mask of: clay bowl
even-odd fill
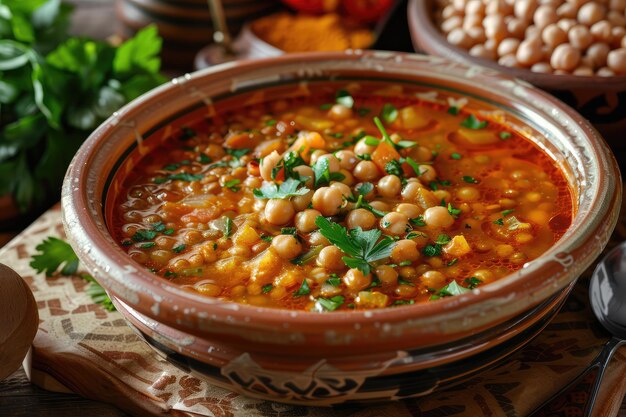
[[[342,53],[293,54],[264,60],[237,62],[185,75],[133,101],[96,129],[77,154],[67,172],[62,194],[63,220],[66,232],[82,263],[114,298],[122,314],[151,344],[175,361],[216,383],[250,395],[309,405],[403,398],[422,394],[442,384],[443,372],[426,381],[427,369],[441,367],[454,374],[468,375],[509,351],[529,340],[557,309],[568,288],[600,253],[616,223],[621,194],[620,176],[614,157],[595,129],[569,107],[532,86],[491,70],[426,56],[373,51],[349,51]],[[517,272],[469,293],[434,302],[387,309],[326,314],[254,307],[201,296],[181,289],[145,270],[117,246],[106,227],[113,209],[113,199],[124,177],[145,154],[168,138],[167,130],[211,114],[217,105],[224,109],[237,108],[245,100],[274,98],[315,87],[315,83],[340,83],[352,80],[385,85],[392,83],[418,89],[433,100],[468,97],[470,108],[502,112],[511,130],[524,126],[523,133],[554,159],[563,172],[573,193],[574,216],[571,227],[553,248]],[[394,388],[385,388],[394,381]]]
[[[411,36],[415,49],[429,54],[442,57],[469,65],[478,65],[493,69],[528,82],[550,93],[572,107],[593,124],[613,148],[621,150],[626,149],[626,142],[623,138],[623,133],[626,128],[626,76],[598,77],[544,74],[532,72],[530,70],[503,66],[492,60],[471,56],[468,51],[450,44],[435,24],[433,17],[436,6],[436,0],[409,0],[407,13]]]

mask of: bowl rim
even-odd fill
[[[609,77],[591,76],[580,76],[569,74],[558,75],[533,72],[528,69],[508,67],[499,64],[495,61],[470,55],[467,50],[450,44],[439,30],[434,23],[432,9],[434,0],[409,0],[407,7],[407,16],[412,42],[415,49],[424,51],[429,54],[443,57],[471,65],[479,65],[499,71],[524,80],[540,87],[553,87],[559,90],[597,87],[608,88],[621,86],[626,89],[626,75],[618,75]]]
[[[534,276],[533,282],[539,281],[539,270],[548,268],[545,263],[531,262],[529,266],[487,286],[459,296],[442,298],[435,303],[425,303],[373,310],[341,311],[322,313],[253,306],[214,299],[184,290],[149,272],[142,267],[134,268],[115,262],[122,259],[126,264],[136,265],[126,254],[111,246],[100,223],[90,213],[90,200],[98,196],[90,192],[87,177],[84,173],[93,159],[98,147],[121,122],[139,111],[145,102],[163,100],[183,83],[196,82],[214,78],[213,82],[235,72],[253,72],[260,67],[268,70],[275,67],[323,62],[328,65],[337,61],[364,60],[382,64],[391,59],[428,61],[428,65],[443,62],[440,58],[427,57],[413,54],[377,51],[350,51],[294,54],[264,59],[225,64],[182,76],[149,92],[123,107],[95,130],[76,154],[65,176],[62,195],[63,223],[70,242],[88,269],[99,270],[95,275],[96,279],[109,272],[108,268],[116,268],[125,278],[114,281],[125,290],[149,295],[159,303],[157,309],[135,303],[120,287],[106,289],[141,313],[175,327],[191,328],[201,333],[210,331],[171,317],[165,318],[160,314],[162,308],[178,310],[180,304],[198,317],[201,311],[207,323],[230,323],[234,320],[247,323],[249,327],[268,326],[278,329],[286,322],[296,322],[307,326],[308,331],[328,330],[342,326],[351,328],[355,325],[380,328],[380,323],[415,323],[445,314],[456,313],[461,317],[464,310],[478,304],[488,303],[490,309],[509,303],[513,285],[521,285],[520,295],[534,297],[536,305],[541,299],[538,294],[548,289],[538,285],[531,287],[528,282],[520,283],[525,276]],[[576,112],[549,94],[505,74],[489,71],[489,75],[499,80],[505,80],[524,90],[529,99],[538,100],[548,107],[561,109],[563,115],[577,126],[585,140],[593,145],[589,151],[595,160],[604,165],[596,167],[598,177],[593,202],[598,206],[597,210],[587,213],[580,227],[585,231],[570,235],[566,234],[558,243],[541,256],[562,264],[557,255],[566,249],[581,248],[575,242],[585,235],[585,243],[590,244],[601,225],[596,211],[601,210],[608,222],[607,226],[611,231],[617,221],[616,208],[621,200],[621,180],[615,159],[596,130]],[[608,239],[608,235],[597,248],[592,248],[593,256],[585,253],[584,263],[591,263]],[[551,294],[576,279],[570,269],[568,279],[552,289]],[[456,68],[472,69],[466,65],[443,60]],[[172,302],[162,294],[180,299]],[[584,213],[579,210],[576,217]],[[292,331],[285,327],[284,332]]]

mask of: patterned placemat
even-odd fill
[[[524,416],[572,380],[597,353],[608,337],[596,322],[587,305],[587,276],[579,280],[560,313],[536,339],[501,365],[451,389],[423,398],[362,408],[336,409],[292,406],[253,399],[215,387],[183,372],[161,359],[127,327],[120,313],[107,311],[93,303],[85,291],[88,284],[83,279],[59,276],[51,277],[36,273],[28,264],[36,246],[47,236],[64,237],[59,207],[54,207],[0,251],[0,260],[20,273],[35,294],[41,320],[32,355],[33,382],[46,388],[67,389],[86,397],[111,403],[133,415],[153,415],[235,417],[275,417],[474,416]],[[626,354],[618,351],[606,374],[595,416],[615,416],[626,392]],[[583,381],[579,388],[561,399],[544,416],[581,417],[589,381]],[[626,225],[623,212],[612,243],[626,239]]]

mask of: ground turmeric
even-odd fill
[[[348,23],[337,14],[331,13],[323,15],[294,15],[287,13],[278,13],[258,19],[251,24],[252,31],[260,38],[266,42],[286,52],[325,51],[339,51],[347,49],[362,49],[371,46],[374,40],[371,30]]]

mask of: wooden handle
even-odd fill
[[[4,379],[19,368],[26,354],[30,348],[37,331],[39,320],[37,306],[32,293],[20,275],[5,265],[0,264],[0,380]]]

